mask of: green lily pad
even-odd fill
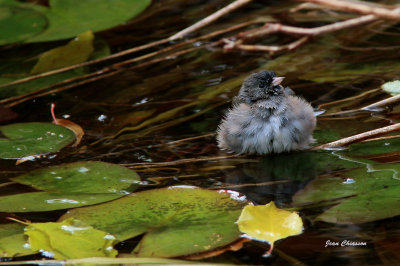
[[[400,163],[375,164],[374,162],[363,160],[359,160],[360,164],[364,164],[365,167],[339,173],[332,177],[321,177],[314,180],[307,185],[305,189],[296,193],[293,199],[293,204],[300,205],[322,202],[331,202],[334,200],[339,200],[338,204],[321,214],[316,218],[327,222],[346,223],[360,223],[378,220],[395,216],[400,215],[399,198],[394,191],[400,190],[400,180],[398,174],[400,171]]]
[[[72,0],[67,1],[61,0],[49,0],[49,8],[45,6],[10,0],[0,0],[1,9],[0,10],[0,31],[2,38],[0,44],[10,43],[23,40],[29,42],[40,42],[67,39],[89,30],[95,32],[103,30],[123,24],[143,11],[151,2],[151,0],[116,0],[112,1],[104,0],[84,0],[86,1]]]
[[[41,13],[37,11],[24,7],[23,5],[19,6],[14,6],[13,3],[15,1],[6,1],[2,0],[0,3],[0,45],[3,45],[9,43],[19,42],[23,41],[40,33],[47,28],[47,18]]]
[[[71,143],[75,140],[75,136],[73,132],[67,128],[49,123],[31,122],[33,123],[22,123],[12,124],[0,127],[0,131],[5,138],[0,138],[0,158],[7,159],[15,159],[52,152],[56,152]]]
[[[67,193],[45,192],[33,192],[29,193],[24,193],[4,196],[0,197],[0,211],[13,213],[22,212],[37,212],[59,210],[91,205],[106,202],[123,196],[125,194],[107,193]]]
[[[24,234],[24,230],[25,226],[21,224],[17,223],[11,223],[7,224],[0,224],[0,257],[8,257],[21,256],[28,255],[36,253],[31,250],[27,244],[27,238]]]
[[[57,192],[88,193],[109,193],[126,194],[136,189],[140,181],[140,177],[133,171],[125,167],[119,165],[97,161],[86,161],[59,165],[35,170],[11,179],[14,181],[23,184],[28,185],[40,190]]]
[[[73,209],[59,219],[62,221],[72,217],[80,220],[100,230],[109,232],[114,235],[120,240],[125,240],[143,234],[144,236],[132,253],[139,257],[174,257],[207,251],[227,245],[239,238],[240,234],[236,222],[243,208],[248,202],[244,197],[240,197],[238,193],[224,190],[216,191],[208,190],[192,187],[168,187],[170,188],[156,189],[135,193],[111,202],[95,206]]]
[[[51,254],[56,259],[84,258],[87,257],[116,257],[117,251],[113,249],[113,244],[115,241],[115,237],[105,232],[98,230],[79,221],[74,219],[68,219],[58,223],[51,222],[43,223],[29,223],[25,230],[25,234],[29,236],[29,241],[31,249],[35,251],[46,252],[47,256]]]
[[[345,200],[338,205],[327,210],[316,218],[318,220],[331,223],[346,224],[356,224],[370,222],[400,215],[400,198],[399,194],[400,186],[388,186],[387,188],[369,192],[359,196]]]
[[[127,168],[114,164],[90,161],[88,162],[81,162],[59,165],[36,170],[12,179],[17,182],[45,191],[17,194],[0,197],[0,212],[28,212],[47,211],[85,206],[104,202],[119,198],[135,190],[139,184],[140,178],[135,172]]]
[[[392,138],[394,139],[389,139],[369,142],[363,143],[357,143],[350,145],[348,151],[343,152],[350,155],[360,156],[363,156],[381,154],[387,153],[398,152],[399,151],[400,143],[400,139],[398,138]]]
[[[151,2],[151,0],[116,0],[112,1],[104,0],[84,0],[86,1],[74,0],[65,1],[63,0],[49,0],[50,8],[35,5],[31,7],[43,12],[49,21],[49,27],[41,34],[30,39],[29,42],[39,42],[66,39],[77,35],[82,32],[89,30],[95,32],[107,29],[122,24],[142,12]]]

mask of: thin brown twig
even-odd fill
[[[3,187],[5,187],[10,185],[19,184],[16,182],[5,182],[7,183],[2,183],[0,184],[0,188]]]
[[[188,34],[193,32],[213,22],[236,9],[237,9],[246,4],[252,1],[253,0],[237,0],[214,13],[201,20],[187,28],[169,37],[169,40],[173,40],[180,39],[187,35]]]
[[[201,136],[190,137],[174,141],[168,142],[161,144],[154,145],[151,147],[158,147],[166,145],[174,145],[189,141],[204,138],[214,136],[217,134],[215,133],[207,133],[209,134],[199,135]]]
[[[378,51],[382,51],[399,50],[400,48],[400,46],[379,46],[361,47],[352,47],[340,45],[337,46],[337,47],[344,50],[360,52]]]
[[[400,16],[399,9],[390,9],[382,7],[377,5],[373,5],[367,2],[357,1],[335,0],[337,1],[327,0],[297,0],[300,1],[317,4],[344,11],[355,12],[362,14],[368,14],[373,15],[380,18],[392,20],[400,21]]]
[[[376,141],[385,140],[389,139],[400,138],[400,135],[390,135],[392,136],[388,136],[373,138],[364,140],[361,142],[369,142]]]
[[[167,42],[181,38],[185,35],[207,25],[213,21],[226,14],[240,7],[248,2],[253,0],[239,0],[232,3],[226,7],[193,25],[177,33],[172,36],[146,44],[128,49],[105,57],[93,60],[70,66],[46,72],[31,76],[11,82],[4,84],[0,85],[0,88],[7,87],[24,83],[37,79],[68,71],[81,67],[100,63],[108,60],[113,59],[127,55],[163,44],[167,43]]]
[[[332,32],[367,23],[371,22],[377,19],[377,17],[373,15],[367,15],[347,20],[333,23],[332,24],[311,28],[304,28],[284,25],[279,23],[266,23],[261,29],[257,29],[244,32],[239,35],[244,39],[250,39],[257,38],[274,33],[283,32],[283,33],[301,35],[314,36]]]
[[[373,89],[365,92],[358,95],[342,99],[335,101],[330,102],[318,105],[317,109],[321,109],[331,105],[337,105],[337,104],[345,102],[354,100],[365,97],[365,96],[376,92],[382,90],[379,88],[375,89]]]
[[[31,95],[28,97],[22,98],[18,100],[5,105],[7,107],[11,107],[19,104],[34,98],[40,97],[54,93],[60,92],[63,91],[79,86],[95,81],[109,77],[110,77],[119,73],[123,71],[121,70],[116,70],[116,71],[91,78],[82,80],[83,81],[73,83],[73,84],[66,86],[57,88],[49,91],[45,91],[41,93],[37,94]]]
[[[246,187],[261,186],[265,186],[278,184],[290,182],[290,180],[279,180],[277,181],[270,181],[258,183],[250,184],[243,184],[229,185],[213,187],[209,188],[210,189],[224,189],[237,188]]]
[[[70,83],[75,82],[79,80],[93,77],[104,73],[104,70],[100,71],[98,71],[88,74],[81,76],[75,77],[58,82],[41,88],[32,92],[27,93],[22,95],[15,96],[3,99],[0,100],[0,103],[3,104],[10,102],[13,102],[23,98],[27,98],[31,96],[36,95],[40,93],[55,87],[61,86]]]
[[[105,67],[101,70],[81,76],[62,81],[45,87],[30,93],[18,96],[16,96],[0,100],[0,103],[14,102],[6,106],[10,107],[21,103],[36,97],[39,97],[73,88],[91,82],[112,76],[121,72],[121,69],[115,70],[115,68],[120,68],[125,65],[147,59],[180,47],[186,45],[193,43],[200,40],[206,39],[245,27],[255,23],[259,23],[258,19],[246,22],[221,30],[210,33],[187,41],[183,43],[179,43],[173,46],[165,48],[155,52],[131,59]],[[160,62],[183,54],[185,53],[178,52],[168,56],[150,61],[142,64],[131,67],[128,69],[134,69],[149,64]],[[72,85],[59,88],[49,91],[43,92],[49,89],[67,84],[82,79],[88,80],[72,84]],[[216,42],[209,45],[213,46],[219,44]],[[94,76],[99,76],[95,78],[87,79],[88,77],[89,78]],[[195,47],[192,49],[199,49],[202,47]],[[37,94],[38,92],[42,92],[44,93]]]
[[[227,155],[225,156],[219,156],[200,158],[196,158],[182,159],[168,162],[148,163],[141,163],[121,164],[124,166],[135,169],[140,168],[156,167],[165,166],[177,165],[182,164],[199,162],[210,161],[215,161],[233,158],[237,158],[239,156],[235,155]]]
[[[342,115],[347,115],[357,113],[357,112],[374,111],[378,110],[384,106],[385,106],[396,103],[396,102],[400,101],[400,94],[399,94],[374,103],[357,109],[355,109],[343,111],[327,114],[321,115],[321,117],[337,116]]]
[[[119,69],[112,72],[108,73],[78,82],[71,84],[71,85],[54,89],[55,90],[46,91],[37,95],[33,95],[27,98],[23,98],[15,102],[9,103],[11,104],[6,105],[7,107],[11,107],[34,98],[40,97],[54,93],[55,93],[67,90],[79,86],[96,81],[113,76],[124,71],[125,69]],[[166,57],[159,58],[149,61],[127,68],[128,69],[134,69],[160,62],[162,61],[169,60],[173,59],[173,57],[177,57],[187,53],[189,53],[195,50],[202,48],[200,45],[199,47],[195,47],[184,50],[182,50],[173,54],[165,56]],[[90,76],[92,75],[87,75]]]
[[[311,150],[320,150],[324,149],[341,147],[349,145],[353,143],[376,137],[393,132],[398,131],[400,130],[400,123],[380,128],[362,133],[348,137],[332,142],[320,145],[312,148]]]
[[[89,61],[74,65],[54,70],[46,72],[31,76],[11,82],[4,84],[0,85],[0,88],[7,87],[24,83],[37,79],[72,70],[80,67],[87,66],[95,64],[126,55],[146,49],[168,42],[169,40],[168,38],[164,39],[153,42],[143,45],[122,51],[105,57]]]
[[[381,107],[384,106],[395,103],[396,102],[400,101],[400,94],[399,94],[377,102],[366,106],[359,109],[362,110],[373,110]]]
[[[285,45],[274,45],[270,46],[262,45],[256,45],[238,44],[234,42],[228,41],[230,40],[225,40],[226,44],[224,47],[225,52],[226,51],[236,49],[244,51],[257,52],[267,52],[274,53],[283,51],[287,50],[289,51],[293,50],[297,48],[309,40],[309,37],[305,36],[295,41]]]

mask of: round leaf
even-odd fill
[[[57,151],[74,141],[75,137],[74,133],[70,130],[64,127],[48,123],[33,122],[31,123],[22,123],[12,124],[0,127],[0,131],[5,138],[0,138],[0,158],[7,159],[15,159],[35,155]]]
[[[47,211],[85,206],[104,202],[119,198],[136,189],[141,178],[133,171],[125,167],[114,164],[102,162],[89,161],[87,162],[79,162],[49,167],[35,170],[25,174],[13,178],[13,181],[33,187],[37,189],[44,190],[50,192],[34,192],[11,195],[0,197],[0,212],[28,212]]]
[[[268,241],[272,247],[274,242],[289,236],[301,234],[303,229],[303,223],[301,218],[296,212],[292,212],[280,209],[276,207],[275,203],[272,201],[265,205],[261,205],[257,206],[247,205],[243,210],[238,221],[240,231],[256,239],[261,240]]]
[[[95,32],[107,29],[121,24],[134,17],[145,9],[151,2],[151,0],[87,0],[83,1],[79,0],[49,0],[50,8],[43,8],[41,5],[36,8],[45,15],[49,21],[49,28],[41,34],[30,39],[29,42],[39,42],[57,40],[73,37],[88,30]]]
[[[53,166],[32,171],[26,174],[21,175],[14,178],[12,180],[22,184],[28,185],[40,190],[57,192],[106,193],[111,193],[126,194],[135,190],[140,181],[140,177],[133,171],[125,167],[119,165],[97,161],[88,161],[84,162],[78,162]]]
[[[1,5],[0,8],[0,46],[9,43],[18,42],[22,41],[39,33],[45,29],[47,25],[47,20],[45,16],[39,12],[32,9],[21,6],[13,6],[14,2],[5,1],[0,1],[0,5],[5,2],[6,5]],[[7,2],[8,2],[12,5],[7,5]]]
[[[132,194],[117,200],[108,203],[71,210],[59,219],[63,220],[74,217],[100,230],[105,231],[117,236],[122,241],[143,234],[145,235],[133,252],[137,257],[174,257],[211,250],[228,244],[239,238],[240,233],[235,223],[240,214],[241,210],[248,202],[244,197],[239,197],[238,193],[223,190],[217,191],[208,190],[191,187],[172,187],[160,189],[150,190]]]
[[[42,192],[31,192],[5,196],[0,197],[0,212],[36,212],[49,211],[63,209],[75,208],[77,207],[91,205],[108,201],[122,197],[122,194],[108,193],[64,193]]]

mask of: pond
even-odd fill
[[[316,146],[356,134],[399,123],[400,109],[395,103],[367,110],[361,108],[392,96],[380,88],[384,83],[400,79],[398,42],[400,33],[398,21],[384,19],[308,38],[295,49],[285,49],[276,53],[222,48],[237,39],[238,33],[258,28],[267,21],[305,28],[318,27],[362,15],[324,8],[308,7],[300,8],[297,1],[253,1],[211,24],[187,35],[184,39],[165,41],[151,47],[41,79],[0,89],[1,102],[0,117],[2,139],[8,136],[4,126],[17,123],[52,122],[51,103],[55,104],[55,117],[74,122],[84,130],[84,136],[78,145],[71,145],[18,161],[5,156],[0,161],[0,254],[1,262],[41,259],[50,254],[12,252],[5,244],[11,238],[27,241],[22,229],[27,225],[13,221],[40,223],[64,221],[70,216],[86,222],[100,216],[92,226],[115,235],[121,240],[113,246],[122,257],[143,252],[141,257],[161,257],[208,263],[263,265],[320,265],[331,264],[352,265],[399,264],[398,243],[400,239],[400,205],[398,193],[400,186],[400,137],[394,132],[383,138],[364,140],[342,148],[310,150],[260,156],[233,155],[218,149],[215,132],[245,77],[262,69],[272,70],[285,78],[282,84],[289,87],[312,104],[317,115]],[[147,227],[177,230],[161,239],[151,247],[164,251],[164,246],[175,246],[174,241],[189,241],[195,230],[213,233],[214,227],[232,216],[235,222],[244,204],[244,197],[255,205],[264,205],[272,201],[280,208],[298,212],[303,221],[304,233],[277,241],[271,256],[262,256],[270,247],[267,242],[254,240],[243,243],[232,236],[225,245],[235,241],[238,250],[223,249],[220,253],[209,253],[216,248],[203,249],[208,255],[187,257],[201,252],[177,253],[178,246],[166,256],[153,251],[137,251],[150,234]],[[86,49],[84,40],[94,44],[84,61],[93,60],[165,39],[229,4],[230,0],[198,1],[166,0],[153,2],[140,14],[122,25],[107,30],[100,28],[93,33],[84,33],[68,48],[71,55]],[[38,40],[23,44],[5,44],[1,48],[0,84],[43,72],[37,62],[40,54],[72,42],[70,37],[41,42],[39,35],[34,35]],[[300,36],[276,32],[250,41],[265,46],[277,46],[295,42]],[[112,210],[119,208],[136,214],[135,230],[116,218],[106,226],[101,223],[114,218]],[[194,220],[210,217],[201,227],[191,227],[180,220],[192,215]],[[179,210],[172,214],[175,199],[198,211]],[[95,171],[96,175],[84,179],[75,172]],[[202,188],[199,195],[184,189]],[[206,193],[229,193],[228,198]],[[375,1],[389,6],[396,1]],[[37,130],[44,130],[44,125],[39,123]],[[118,176],[117,180],[106,180],[111,176]],[[71,179],[65,183],[61,180],[66,176]],[[209,208],[213,214],[203,214]],[[25,95],[33,90],[37,94]],[[108,163],[99,165],[91,161]],[[243,27],[231,28],[242,23]]]

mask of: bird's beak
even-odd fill
[[[285,77],[274,77],[272,81],[273,86],[277,86],[281,84],[280,83],[284,80]]]

